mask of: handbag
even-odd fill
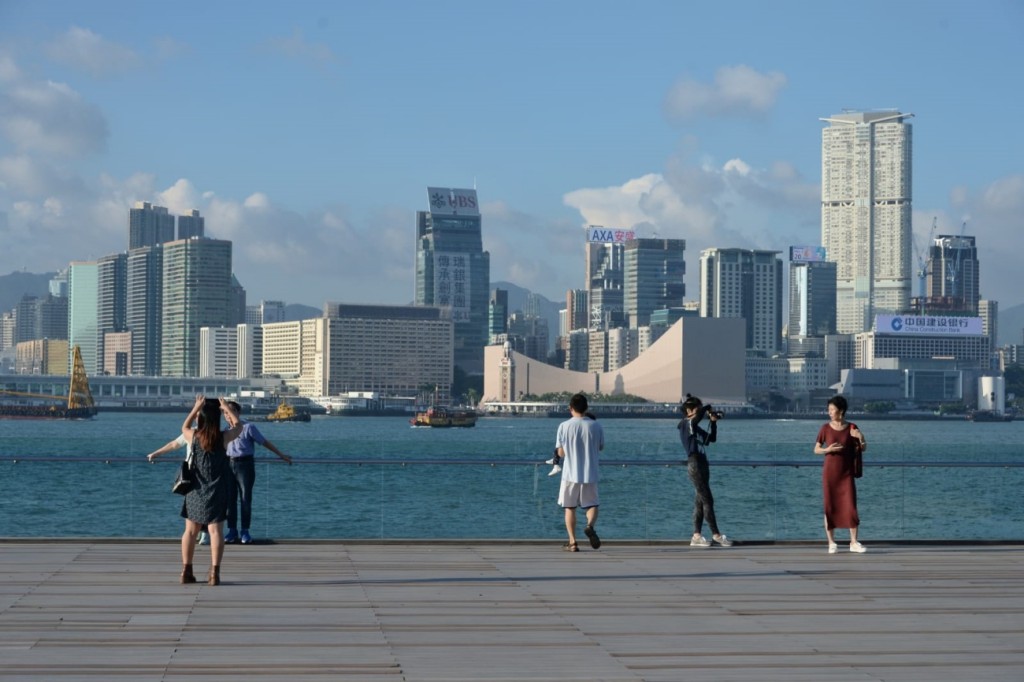
[[[862,454],[858,451],[854,458],[853,465],[853,476],[858,479],[863,476],[863,463]]]
[[[195,480],[192,465],[192,453],[190,448],[188,457],[182,461],[171,489],[173,493],[185,495],[195,487]]]

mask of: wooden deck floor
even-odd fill
[[[1024,545],[870,546],[868,554],[827,554],[822,545],[760,545],[700,550],[680,545],[607,544],[598,551],[562,552],[557,544],[523,543],[367,544],[290,542],[227,547],[220,586],[178,585],[179,558],[176,542],[64,541],[0,543],[0,681],[97,682],[336,680],[409,681],[692,681],[710,680],[849,681],[1024,680]],[[196,573],[205,573],[209,552],[199,548]]]

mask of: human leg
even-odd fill
[[[601,547],[601,541],[594,527],[598,517],[598,506],[592,506],[586,509],[586,514],[587,524],[584,531],[590,542],[592,548],[597,549]]]
[[[220,585],[220,566],[224,550],[223,522],[214,522],[207,525],[207,531],[210,536],[211,558],[211,565],[209,570],[208,581],[209,585]]]
[[[701,534],[704,520],[708,523],[709,527],[714,535],[720,535],[715,516],[713,496],[709,485],[709,468],[706,456],[700,454],[689,456],[687,466],[688,474],[695,490],[694,526],[694,536]]]
[[[837,547],[834,536],[834,529],[830,527],[828,516],[824,515],[824,524],[828,545],[828,552],[831,554],[836,553]]]
[[[247,532],[251,526],[252,498],[256,474],[254,457],[242,457],[232,461],[236,469],[237,490],[239,495],[240,517],[240,527],[243,532]]]
[[[185,519],[185,525],[181,540],[181,555],[183,567],[179,582],[183,584],[195,582],[192,566],[197,535],[200,525],[195,523],[188,519]]]
[[[570,548],[576,546],[575,526],[576,526],[576,507],[565,507],[564,519],[568,537],[568,544]]]
[[[227,535],[224,540],[229,543],[237,541],[238,502],[239,492],[239,485],[237,467],[237,458],[232,457],[228,460],[232,478],[231,485],[228,486],[228,504],[226,517]]]

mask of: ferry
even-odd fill
[[[472,410],[451,410],[445,407],[434,406],[418,413],[409,421],[412,427],[432,427],[439,428],[462,427],[474,427],[479,416]]]

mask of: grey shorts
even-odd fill
[[[563,481],[559,492],[558,500],[558,504],[564,508],[573,508],[580,507],[585,509],[599,506],[599,502],[598,487],[597,483],[578,483]]]

